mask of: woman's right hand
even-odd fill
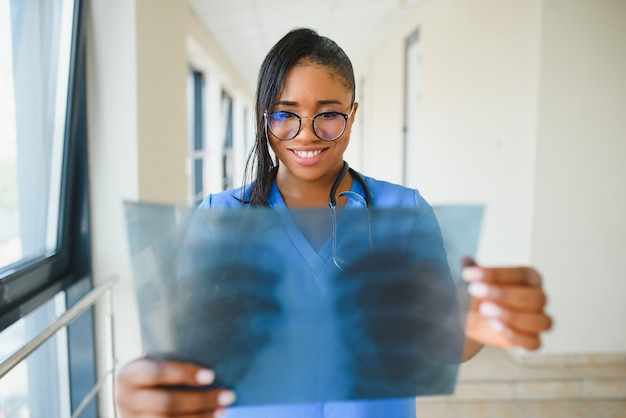
[[[234,402],[235,398],[234,392],[224,389],[189,390],[166,386],[188,386],[201,388],[214,382],[215,377],[214,372],[194,364],[140,358],[132,361],[119,369],[116,374],[116,402],[120,413],[123,418],[143,417],[218,417],[225,414],[225,408]]]

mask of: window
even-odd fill
[[[73,1],[29,2],[0,2],[0,90],[0,116],[3,120],[0,124],[0,165],[2,172],[2,191],[0,205],[0,223],[3,227],[0,242],[1,253],[0,268],[23,265],[46,257],[54,253],[61,245],[58,225],[64,138],[67,107],[67,98],[72,31]],[[37,30],[32,30],[31,24],[36,25]]]
[[[420,61],[419,32],[415,31],[406,39],[405,60],[405,121],[404,154],[405,158],[404,165],[404,185],[415,187],[417,180],[417,169],[414,164],[417,159],[417,147],[419,135],[418,115],[421,91],[420,80]]]
[[[223,90],[222,93],[222,111],[224,135],[222,158],[222,176],[223,182],[222,189],[226,190],[234,187],[233,164],[234,160],[233,149],[233,100],[231,96]]]
[[[4,360],[91,289],[86,150],[84,32],[84,2],[79,0],[0,1],[0,296],[0,362]],[[31,416],[64,417],[74,411],[95,382],[93,321],[89,310],[0,379],[0,415],[23,417]],[[97,406],[93,400],[80,417],[96,416]]]
[[[250,125],[250,114],[249,110],[246,105],[243,110],[243,126],[244,144],[244,148],[247,154],[251,149],[254,143],[253,140],[253,135],[251,134],[252,130]]]
[[[42,416],[53,418],[61,418],[69,416],[70,403],[68,379],[68,368],[64,367],[67,361],[67,340],[64,331],[55,335],[26,359],[16,366],[0,380],[0,417],[11,417],[22,418]],[[2,339],[3,343],[0,349],[0,361],[4,361],[7,357],[36,335],[42,331],[48,323],[63,312],[65,307],[65,292],[60,292],[57,296],[47,302],[25,317],[20,319],[2,332]]]
[[[204,77],[202,73],[190,68],[188,80],[188,133],[188,143],[190,167],[191,172],[189,177],[191,182],[190,188],[191,192],[191,200],[194,204],[198,204],[202,202],[205,193],[204,180],[205,128],[204,124],[205,118],[204,91],[205,87]]]

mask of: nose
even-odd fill
[[[300,137],[301,139],[308,140],[317,140],[319,139],[314,131],[313,124],[313,119],[310,117],[301,117],[301,123],[300,130],[296,138]]]

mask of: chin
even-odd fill
[[[299,180],[308,181],[314,181],[318,180],[323,177],[326,172],[328,171],[328,167],[319,165],[312,166],[294,165],[286,166],[287,170],[285,174],[289,177],[292,177]]]

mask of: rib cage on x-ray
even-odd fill
[[[435,225],[420,225],[412,209],[374,210],[341,214],[337,252],[346,263],[340,270],[333,261],[329,243],[319,250],[319,259],[310,256],[312,250],[299,240],[293,212],[272,209],[210,210],[192,212],[170,206],[128,203],[127,215],[145,350],[148,356],[194,362],[215,369],[217,378],[215,385],[232,388],[237,391],[237,404],[285,403],[441,394],[453,392],[463,342],[463,303],[459,303],[457,290],[445,262],[421,248],[438,233]],[[297,218],[324,219],[319,213],[300,213]]]

